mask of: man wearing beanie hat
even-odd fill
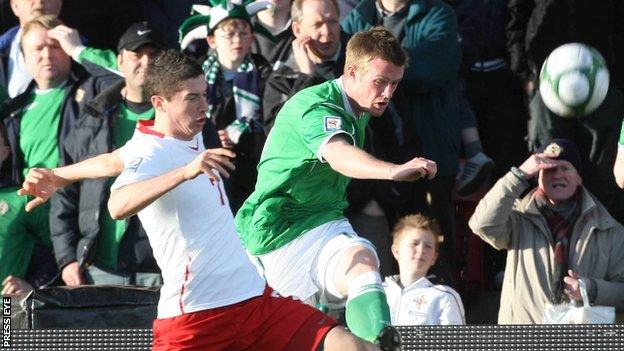
[[[580,156],[578,148],[572,141],[565,139],[553,139],[546,143],[517,168],[513,168],[497,182],[479,203],[469,223],[473,232],[496,249],[504,249],[508,251],[498,322],[504,324],[525,324],[542,323],[546,303],[556,304],[568,301],[581,301],[579,277],[586,282],[590,303],[598,305],[614,306],[618,312],[624,308],[624,228],[612,217],[601,203],[582,185]],[[537,186],[521,197],[530,186],[529,181],[537,177]]]

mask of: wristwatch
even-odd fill
[[[526,177],[526,173],[524,172],[520,169],[514,166],[515,167],[511,167],[511,173],[515,175],[524,185],[529,186],[529,183]]]

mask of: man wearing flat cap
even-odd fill
[[[590,302],[597,305],[614,306],[618,312],[624,310],[624,228],[612,217],[601,203],[582,185],[580,156],[577,145],[567,139],[553,139],[545,144],[518,168],[514,167],[498,181],[479,203],[469,223],[474,233],[495,248],[508,251],[498,322],[502,324],[531,324],[543,322],[544,307],[547,302],[556,304],[572,300],[581,301],[579,278],[586,282]],[[537,177],[537,186],[521,197],[531,186],[529,181]]]

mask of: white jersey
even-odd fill
[[[158,318],[168,318],[191,312],[230,305],[262,294],[266,283],[259,275],[243,249],[234,227],[233,217],[221,182],[211,182],[207,176],[202,174],[192,180],[185,181],[156,200],[138,213],[153,250],[153,254],[162,272],[164,284],[161,289],[158,310]],[[140,121],[131,140],[120,149],[119,155],[124,164],[124,169],[112,186],[112,191],[129,184],[159,176],[189,163],[205,150],[200,133],[192,141],[185,141],[165,136],[150,129],[152,121]]]
[[[407,287],[403,288],[398,283],[398,276],[387,277],[383,285],[386,293],[391,316],[391,321],[393,325],[461,325],[465,324],[465,317],[463,305],[460,297],[456,291],[449,287],[444,285],[435,285],[425,278],[421,278]]]

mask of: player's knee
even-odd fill
[[[379,261],[376,254],[371,247],[363,245],[357,245],[345,251],[345,253],[342,259],[345,269],[346,276],[350,277],[354,277],[367,272],[374,271],[378,271]]]
[[[360,338],[352,334],[342,327],[337,326],[328,333],[324,341],[322,351],[329,351],[367,351],[380,350],[375,345]]]

